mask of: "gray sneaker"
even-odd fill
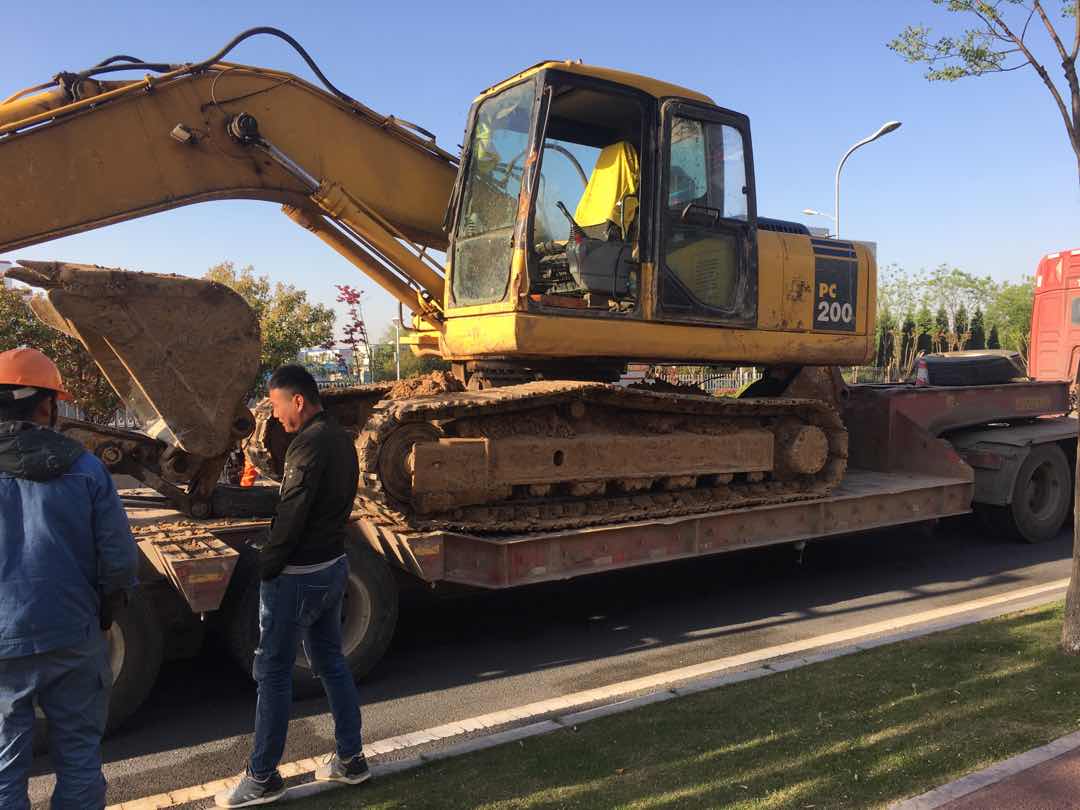
[[[335,752],[330,758],[316,769],[315,776],[316,781],[334,781],[354,785],[360,784],[370,779],[371,775],[364,755],[360,753],[348,760],[342,761]]]
[[[275,770],[273,774],[264,781],[257,780],[249,771],[245,771],[237,785],[215,795],[215,803],[217,807],[226,808],[238,808],[269,804],[274,802],[283,797],[287,791],[283,780],[279,773]]]

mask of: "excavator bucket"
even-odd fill
[[[31,298],[31,307],[42,321],[82,342],[125,405],[137,415],[148,435],[204,459],[222,455],[253,428],[252,418],[244,403],[257,375],[260,352],[260,331],[255,313],[237,293],[216,282],[180,276],[135,272],[70,263],[21,261],[5,275],[47,291],[47,295]]]

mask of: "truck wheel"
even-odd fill
[[[994,533],[1008,538],[1034,543],[1046,541],[1056,536],[1064,524],[1072,505],[1073,489],[1069,463],[1063,451],[1055,443],[1033,447],[1019,469],[1012,493],[1011,503],[1007,506],[980,505],[978,512],[983,525]]]
[[[376,665],[386,651],[394,632],[398,614],[398,597],[396,581],[385,560],[377,554],[362,540],[350,540],[347,545],[349,564],[349,580],[343,606],[342,621],[343,651],[350,670],[356,679],[363,677]],[[229,642],[234,658],[250,674],[259,637],[258,624],[259,584],[257,576],[252,575],[229,620]],[[322,694],[321,682],[313,674],[303,652],[299,649],[293,674],[294,696],[302,698]]]
[[[107,722],[107,733],[114,731],[134,714],[148,696],[158,676],[163,657],[163,636],[156,612],[150,600],[136,590],[127,606],[115,616],[113,626],[107,634],[110,668],[114,676]]]

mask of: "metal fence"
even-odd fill
[[[118,410],[104,426],[118,429],[131,430],[142,430],[142,423],[133,413],[126,410]],[[84,411],[71,403],[66,401],[58,401],[58,415],[62,418],[86,421],[86,415]]]
[[[368,381],[354,375],[344,376],[334,380],[317,380],[316,383],[320,390],[329,390],[353,387],[363,384]]]
[[[756,367],[741,367],[723,370],[705,367],[667,366],[653,366],[643,374],[639,375],[639,379],[650,378],[663,380],[672,383],[696,385],[713,394],[730,394],[740,390],[763,375]],[[872,384],[905,382],[905,378],[895,370],[873,366],[852,366],[840,368],[843,379],[850,384]]]
[[[712,394],[720,395],[734,393],[762,376],[756,367],[741,367],[730,369],[721,369],[710,367],[686,366],[653,366],[648,370],[647,377],[671,383],[697,386]]]

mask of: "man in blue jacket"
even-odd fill
[[[112,623],[112,614],[135,583],[137,552],[127,519],[110,476],[101,462],[76,442],[55,431],[58,399],[68,399],[57,366],[38,350],[23,348],[0,353],[0,809],[29,810],[27,783],[32,755],[35,698],[46,717],[56,779],[52,810],[101,810],[105,804],[105,782],[101,768],[100,745],[106,722],[109,692],[112,682],[104,632]]]

